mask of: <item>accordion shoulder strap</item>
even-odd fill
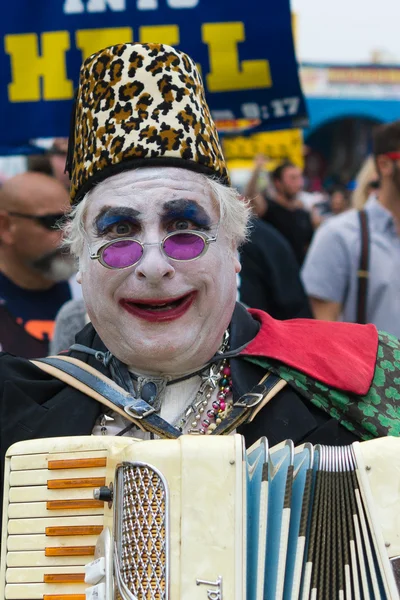
[[[251,415],[248,420],[248,422],[252,422],[257,415],[269,402],[272,398],[276,396],[277,393],[281,390],[287,385],[287,381],[284,380],[278,377],[274,381],[270,381],[270,385],[268,390],[263,399],[253,410]]]
[[[135,398],[113,381],[89,365],[78,359],[66,356],[53,356],[42,359],[30,360],[32,364],[56,378],[96,400],[110,409],[117,412],[135,424],[141,430],[153,433],[163,438],[177,438],[182,434],[167,422],[156,414],[154,408],[141,399]]]
[[[251,422],[264,407],[287,383],[285,380],[269,371],[267,371],[258,384],[247,393],[240,397],[233,405],[232,410],[216,429],[213,432],[213,434],[229,434],[241,425],[247,422]]]
[[[357,274],[358,287],[357,292],[357,314],[356,323],[363,324],[367,323],[367,302],[369,273],[370,251],[370,235],[368,221],[368,215],[365,210],[361,210],[358,214],[359,216],[361,244],[359,267]]]
[[[156,414],[154,408],[141,399],[135,398],[112,380],[81,360],[66,356],[52,356],[41,359],[31,360],[30,362],[53,377],[58,379],[96,400],[110,409],[117,412],[132,422],[143,431],[151,432],[163,438],[178,438],[182,433]],[[232,409],[212,433],[217,434],[229,434],[242,424],[246,422],[251,422],[264,406],[288,383],[268,370],[255,387],[235,401]]]

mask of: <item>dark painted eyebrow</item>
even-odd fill
[[[94,220],[94,223],[97,224],[99,220],[105,217],[122,216],[126,216],[134,218],[138,218],[141,214],[140,211],[134,209],[126,206],[117,207],[113,206],[104,206]]]
[[[193,200],[183,199],[177,199],[171,201],[165,202],[162,207],[162,215],[163,219],[174,217],[190,219],[204,226],[210,226],[211,222],[211,219],[207,212],[200,204]]]
[[[104,206],[94,220],[94,228],[97,234],[101,234],[111,225],[116,221],[127,218],[132,220],[137,221],[140,214],[140,211],[134,209],[126,206],[117,207],[113,206]]]

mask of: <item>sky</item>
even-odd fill
[[[373,51],[380,51],[385,63],[400,64],[400,0],[291,0],[292,11],[297,15],[297,52],[299,60],[303,62],[356,63],[370,63]]]

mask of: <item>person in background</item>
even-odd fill
[[[343,213],[349,209],[349,200],[348,193],[345,187],[337,185],[331,190],[330,199],[330,214],[333,216]]]
[[[321,221],[321,224],[328,219],[344,212],[350,208],[349,191],[344,185],[338,184],[331,188],[331,190],[325,201],[317,204],[311,209],[316,215],[314,220],[319,217]]]
[[[250,238],[240,249],[241,271],[239,277],[239,298],[246,306],[263,310],[276,319],[311,318],[312,314],[309,302],[300,278],[299,267],[292,249],[289,244],[275,228],[259,219],[255,218],[250,225]]]
[[[373,149],[376,166],[380,181],[379,197],[370,196],[360,219],[360,211],[352,210],[329,220],[316,234],[305,262],[302,274],[303,281],[311,302],[316,319],[330,320],[361,321],[359,315],[365,313],[365,320],[396,336],[400,336],[400,226],[400,121],[391,124],[379,126],[375,131]],[[364,284],[360,283],[363,279],[367,281],[367,291]],[[360,225],[365,215],[365,225]],[[362,257],[370,259],[362,261]]]
[[[375,161],[373,156],[368,156],[362,165],[358,173],[355,181],[356,185],[351,197],[351,206],[358,210],[362,209],[370,196],[377,196],[380,183]]]
[[[61,352],[68,350],[70,346],[75,343],[75,336],[89,323],[89,319],[83,298],[76,298],[68,301],[62,306],[56,316],[53,337],[50,343],[50,354],[55,355]]]
[[[251,200],[254,212],[260,218],[271,225],[283,235],[293,249],[297,262],[301,266],[312,238],[314,229],[319,223],[313,224],[312,216],[302,205],[299,195],[303,187],[303,176],[300,168],[289,162],[285,162],[277,167],[271,174],[271,178],[274,190],[274,198],[257,192],[257,181],[263,166],[262,157],[257,157],[252,175],[244,194]]]
[[[35,154],[28,156],[27,166],[27,170],[31,172],[37,172],[49,175],[57,179],[68,191],[70,184],[68,175],[65,171],[65,165],[67,156],[68,138],[55,138],[50,149],[43,154]]]
[[[76,270],[75,261],[69,253],[61,250],[62,233],[57,227],[69,208],[69,198],[66,189],[55,179],[41,173],[23,173],[9,179],[4,183],[0,191],[0,340],[1,350],[29,358],[41,357],[47,354],[54,327],[54,319],[60,307],[72,297],[72,290],[68,280]]]

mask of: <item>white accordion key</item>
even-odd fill
[[[94,561],[93,561],[85,566],[85,583],[93,585],[98,584],[105,575],[106,571],[105,566],[105,559],[106,558],[102,557]]]
[[[101,583],[97,585],[86,590],[86,600],[107,600],[106,595],[106,587],[104,583]]]

